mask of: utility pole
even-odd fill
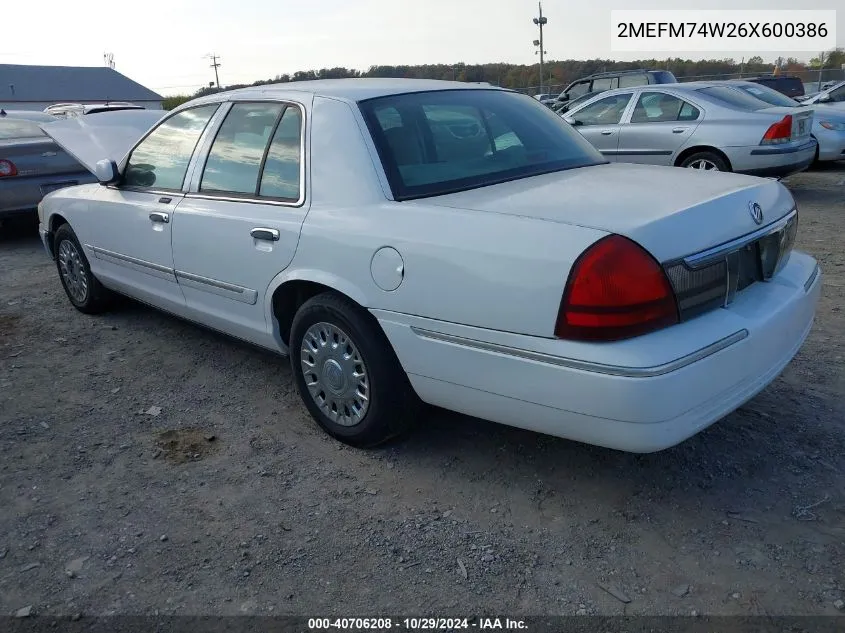
[[[543,80],[544,72],[543,68],[544,64],[544,56],[545,52],[543,46],[543,27],[547,22],[547,18],[542,15],[542,3],[538,1],[539,13],[539,17],[533,19],[534,24],[539,26],[539,40],[534,41],[534,46],[539,46],[540,66],[540,82],[539,91],[541,95],[543,92]]]
[[[825,64],[825,53],[823,50],[819,55],[819,75],[818,88],[818,92],[821,92],[821,88],[823,80],[823,71]]]
[[[217,69],[221,65],[219,61],[218,62],[219,56],[213,53],[205,56],[211,59],[213,63],[209,66],[214,69],[216,86],[218,90],[220,89],[219,78]]]

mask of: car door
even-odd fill
[[[615,161],[618,147],[620,123],[630,101],[633,93],[627,92],[607,96],[588,103],[568,113],[564,118],[571,124],[595,147],[609,160]]]
[[[306,110],[304,104],[275,101],[244,101],[228,103],[221,124],[207,134],[191,178],[190,189],[180,206],[173,227],[174,268],[192,318],[237,337],[260,344],[267,344],[271,328],[265,317],[265,295],[272,279],[290,264],[297,246],[301,227],[307,212],[304,159]]]
[[[701,110],[685,100],[669,93],[657,90],[642,90],[635,97],[635,105],[626,116],[620,128],[617,158],[619,162],[673,165],[675,156],[680,149],[691,137],[701,118]]]
[[[84,213],[85,230],[79,232],[91,241],[85,247],[93,257],[97,275],[127,294],[164,308],[179,311],[184,307],[185,301],[174,274],[171,241],[171,233],[176,207],[183,198],[182,187],[189,164],[201,135],[219,104],[210,104],[181,111],[163,120],[136,145],[129,155],[118,184],[100,188]]]

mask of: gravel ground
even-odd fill
[[[845,165],[799,174],[788,181],[800,205],[799,247],[819,258],[826,277],[816,325],[802,352],[777,381],[744,408],[674,449],[646,456],[629,455],[500,426],[445,412],[433,412],[415,434],[386,448],[368,452],[347,448],[324,436],[300,405],[286,361],[133,303],[102,317],[83,316],[71,307],[32,227],[0,235],[0,615],[31,606],[33,614],[251,614],[370,615],[400,612],[445,616],[467,611],[521,614],[837,614],[845,596],[845,356],[842,306],[845,281]]]

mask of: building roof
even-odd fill
[[[161,101],[163,97],[112,69],[107,67],[79,67],[0,64],[0,102],[86,102],[110,100],[131,101]]]
[[[470,89],[499,89],[486,83],[476,83],[421,79],[387,78],[348,78],[289,82],[276,84],[269,84],[216,93],[204,99],[212,102],[231,97],[281,97],[294,93],[305,93],[354,101],[359,101],[394,94],[439,90]]]

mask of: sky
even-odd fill
[[[36,4],[13,0],[0,11],[0,63],[95,66],[102,65],[104,53],[112,53],[117,71],[164,95],[192,93],[215,78],[207,54],[219,55],[220,84],[248,83],[295,71],[340,66],[364,70],[375,64],[471,63],[502,62],[528,65],[537,61],[532,42],[539,35],[532,21],[539,11],[535,0],[255,0],[125,0],[81,3],[64,0],[39,0]],[[544,0],[543,12],[549,18],[543,34],[548,59],[639,59],[647,54],[610,52],[610,9],[841,9],[837,16],[837,44],[845,47],[845,7],[840,0],[814,0],[810,7],[798,5],[792,0],[713,0],[697,3],[686,0]],[[677,56],[694,59],[750,56],[745,52],[691,53],[677,52]],[[819,51],[785,54],[807,60]],[[764,60],[774,60],[780,53],[761,51]],[[665,59],[667,52],[653,55]]]

